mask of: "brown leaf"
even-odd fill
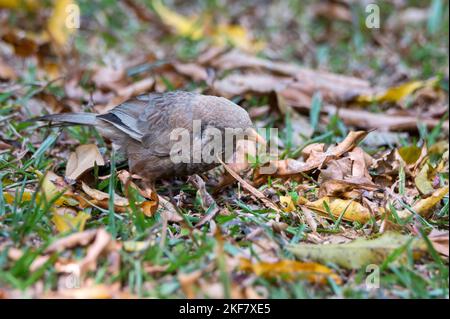
[[[174,205],[168,200],[164,197],[162,196],[158,196],[160,205],[162,209],[161,214],[165,219],[166,217],[167,221],[174,222],[179,222],[183,221],[183,217],[180,216],[177,211]]]
[[[174,63],[173,66],[177,72],[181,74],[189,77],[195,81],[205,81],[208,79],[208,75],[206,69],[199,65],[194,63]]]
[[[354,190],[361,190],[374,191],[380,189],[377,185],[370,182],[366,180],[361,180],[360,182],[356,182],[356,179],[352,180],[353,181],[346,180],[331,179],[321,183],[318,196],[321,197],[329,196],[334,197],[339,197],[343,196],[346,197],[346,193],[348,193]]]
[[[96,233],[95,239],[91,246],[87,249],[87,253],[85,257],[79,262],[79,265],[81,273],[85,273],[87,271],[96,269],[97,261],[100,255],[107,250],[108,246],[112,242],[112,238],[110,234],[106,230],[102,229],[98,229]]]
[[[109,194],[92,188],[83,182],[82,183],[82,188],[84,192],[92,198],[100,202],[101,202],[105,200],[109,200]],[[114,194],[114,205],[117,206],[125,207],[129,206],[129,202],[127,198],[122,197],[116,194]]]
[[[154,87],[155,81],[154,79],[150,77],[151,78],[145,78],[141,80],[135,82],[128,86],[119,88],[116,91],[119,96],[125,100],[126,100],[133,96],[145,93],[149,91]]]
[[[70,179],[75,180],[80,176],[86,171],[96,165],[98,166],[102,166],[105,164],[103,158],[95,144],[87,144],[78,146],[75,151],[70,154],[68,162],[67,161],[65,176]]]
[[[49,260],[49,256],[37,256],[29,266],[29,271],[33,272],[37,270],[41,267]],[[13,247],[9,247],[11,248],[8,248],[8,258],[14,261],[18,260],[23,256],[23,252],[19,249]]]
[[[248,93],[256,93],[265,94],[282,89],[288,85],[292,80],[292,79],[285,77],[279,77],[267,74],[259,74],[253,73],[251,74],[232,74],[220,80],[214,81],[214,90],[225,97],[231,98],[231,97]]]
[[[304,278],[310,281],[310,282],[323,284],[327,283],[327,277],[331,277],[336,283],[341,284],[342,282],[341,278],[337,275],[329,268],[323,265],[316,263],[306,263],[290,260],[283,260],[273,263],[262,262],[254,263],[247,259],[240,259],[240,269],[244,271],[249,271],[253,272],[258,276],[262,276],[270,278],[275,278],[284,276],[289,279]]]
[[[311,152],[306,162],[302,162],[291,159],[280,161],[274,161],[269,164],[276,166],[270,171],[276,171],[276,175],[291,175],[303,172],[307,172],[320,167],[332,159],[338,158],[347,152],[352,150],[354,148],[367,136],[368,132],[364,131],[351,131],[344,140],[335,147],[331,147],[325,152],[321,153],[315,152]]]
[[[0,57],[0,81],[5,80],[13,80],[17,79],[17,75],[14,69],[10,66],[3,60],[1,56]]]
[[[442,231],[434,229],[433,229],[430,234],[429,233],[428,237],[432,243],[436,251],[437,251],[441,254],[447,257],[449,256],[449,231]]]
[[[45,253],[61,252],[68,248],[71,248],[77,246],[84,246],[88,244],[92,241],[98,231],[94,229],[90,229],[85,231],[72,234],[62,238],[58,239],[51,244],[46,248]]]

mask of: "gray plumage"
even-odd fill
[[[202,126],[201,134],[208,128],[212,127],[218,129],[223,133],[226,128],[236,128],[245,129],[253,127],[247,111],[225,98],[180,91],[166,93],[150,93],[133,98],[117,106],[105,114],[79,113],[73,113],[46,115],[32,120],[49,122],[55,125],[90,125],[95,127],[101,135],[111,140],[128,159],[130,170],[150,181],[160,178],[177,175],[188,175],[205,171],[210,169],[217,165],[216,163],[173,163],[170,157],[171,151],[175,141],[171,140],[170,135],[175,128],[183,128],[191,132],[191,141],[202,137],[193,135],[193,120],[201,120]]]

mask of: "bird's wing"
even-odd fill
[[[128,100],[117,106],[108,112],[107,113],[98,115],[97,118],[106,122],[112,125],[120,131],[124,133],[128,136],[139,142],[142,142],[143,132],[140,131],[138,127],[138,118],[144,111],[147,106],[148,102],[145,98],[139,96]]]
[[[192,104],[195,103],[195,94],[187,92],[177,91],[163,94],[151,94],[147,96],[148,100],[148,104],[144,111],[140,116],[137,125],[138,130],[143,133],[142,140],[143,146],[152,154],[158,156],[169,156],[173,145],[177,141],[171,140],[170,136],[173,131],[178,128],[186,129],[190,134],[192,131]]]
[[[169,156],[172,146],[176,141],[170,140],[170,134],[177,128],[183,128],[191,132],[192,130],[192,104],[195,103],[195,94],[187,92],[176,91],[167,93],[152,93],[138,96],[127,101],[107,112],[96,117],[112,125],[122,133],[136,141],[140,142],[147,151],[147,154],[158,156]]]

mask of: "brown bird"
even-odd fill
[[[83,125],[94,126],[101,135],[111,140],[115,148],[124,154],[128,160],[131,173],[141,176],[148,184],[153,186],[156,180],[167,177],[189,175],[206,171],[218,165],[218,161],[206,162],[202,159],[196,162],[192,160],[195,155],[202,150],[210,140],[205,138],[205,132],[211,128],[218,129],[223,135],[226,128],[249,130],[248,139],[258,141],[262,138],[252,129],[252,123],[248,114],[244,109],[232,102],[222,97],[210,96],[181,91],[165,93],[153,93],[141,95],[131,99],[117,106],[105,114],[81,113],[67,113],[46,115],[32,120],[50,122],[50,126]],[[171,137],[171,133],[178,129],[183,129],[189,133],[191,151],[193,143],[200,141],[201,149],[193,150],[190,159],[187,163],[175,163],[171,157],[174,152],[174,145],[178,142]],[[194,125],[194,120],[201,121],[200,130],[196,132]],[[223,144],[219,155],[223,158],[225,144]]]

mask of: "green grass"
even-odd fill
[[[97,169],[94,173],[95,188],[110,193],[108,210],[90,206],[84,210],[91,214],[86,229],[106,228],[117,241],[149,242],[148,248],[138,251],[120,250],[121,266],[117,274],[110,273],[108,258],[100,257],[96,270],[87,274],[94,282],[109,285],[120,282],[125,290],[139,297],[164,298],[185,298],[177,274],[203,270],[203,280],[220,284],[225,297],[230,296],[242,273],[230,271],[226,262],[225,254],[233,257],[245,252],[258,259],[259,255],[255,244],[245,236],[259,227],[266,237],[276,248],[276,256],[285,259],[295,259],[292,254],[284,250],[284,245],[302,242],[311,231],[310,226],[294,214],[281,214],[280,221],[289,225],[285,232],[289,238],[273,229],[269,224],[275,221],[276,214],[268,209],[259,207],[247,196],[237,199],[229,195],[237,193],[237,185],[227,190],[215,199],[230,211],[230,216],[219,215],[215,219],[217,229],[214,235],[209,224],[195,230],[193,226],[205,212],[195,200],[196,191],[188,185],[176,186],[175,193],[182,191],[195,204],[179,210],[185,220],[181,223],[168,223],[166,234],[162,234],[164,220],[159,213],[147,218],[134,200],[143,200],[135,190],[130,190],[130,210],[120,215],[113,210],[113,194],[124,195],[124,190],[114,174],[101,181]],[[26,153],[21,157],[10,151],[0,152],[0,288],[21,290],[25,295],[39,280],[43,282],[46,290],[54,290],[59,286],[55,261],[61,257],[79,260],[85,255],[85,248],[77,248],[53,255],[36,271],[30,272],[30,266],[48,245],[65,234],[56,234],[53,223],[51,209],[58,196],[42,204],[36,200],[40,190],[40,175],[49,170],[57,171],[61,176],[65,166],[67,151],[77,144],[96,143],[111,162],[110,173],[116,172],[115,157],[109,146],[93,128],[71,127],[64,131],[44,129],[36,130],[33,124],[21,122],[23,118],[32,115],[25,105],[42,91],[61,96],[64,91],[59,81],[47,86],[37,85],[36,66],[31,66],[18,82],[25,88],[23,95],[13,91],[0,93],[0,123],[2,140],[16,143],[14,149]],[[399,266],[394,263],[401,250],[393,252],[380,267],[380,289],[367,290],[365,286],[367,274],[364,268],[353,273],[332,264],[327,264],[344,278],[350,279],[340,286],[333,282],[321,286],[302,281],[289,281],[282,278],[272,279],[257,277],[251,284],[270,298],[322,298],[337,297],[366,299],[391,297],[410,298],[448,298],[448,261],[443,261],[424,233],[434,225],[448,230],[449,201],[445,198],[445,204],[429,221],[414,215],[408,220],[399,220],[394,204],[389,207],[393,214],[390,221],[403,229],[411,229],[419,224],[430,255],[419,260],[413,260],[411,247],[406,245],[400,249],[409,253],[408,263]],[[368,67],[377,76],[383,76],[385,61],[374,42],[374,34],[363,27],[361,21],[355,21],[349,25],[338,21],[311,20],[306,14],[304,4],[297,1],[290,1],[299,30],[308,34],[316,46],[314,51],[305,53],[299,60],[297,47],[292,42],[281,48],[283,59],[315,68],[319,66],[334,72],[351,74],[362,66]],[[436,0],[428,4],[434,8],[428,21],[420,25],[427,36],[427,44],[423,46],[406,41],[409,53],[401,55],[403,65],[423,79],[445,73],[448,63],[448,55],[442,49],[448,46],[448,17],[442,18],[438,12],[448,12],[448,3]],[[279,136],[284,145],[281,158],[297,158],[305,147],[313,143],[333,144],[342,140],[350,130],[337,115],[330,115],[325,126],[319,119],[322,103],[320,96],[314,95],[309,120],[314,133],[310,138],[302,137],[302,145],[294,146],[291,114],[273,116],[266,126],[276,124],[282,127]],[[111,5],[111,1],[80,1],[83,11],[92,12],[91,17],[102,25],[103,38],[108,47],[124,54],[135,50],[134,36],[142,31],[142,25],[132,19],[123,19],[120,7]],[[174,36],[166,36],[161,43],[174,47],[175,54],[184,59],[196,57],[205,46],[204,42],[190,40]],[[331,215],[330,223],[317,227],[318,234],[343,234],[342,230],[365,231],[375,226],[372,220],[366,225],[353,224],[341,220],[345,211],[337,218]],[[448,112],[440,124],[431,130],[419,124],[419,136],[409,136],[404,145],[421,140],[429,146],[449,137],[443,133],[442,124],[448,117]],[[274,188],[277,196],[286,194],[295,197],[297,184],[292,181],[285,183],[271,176],[259,190]],[[244,106],[253,107],[268,104],[268,98],[253,96],[244,98]],[[81,32],[74,42],[79,52],[88,54],[90,46]],[[20,248],[24,254],[13,263],[7,256],[10,247]],[[405,195],[406,179],[405,171],[401,170],[399,176],[399,195]],[[212,10],[220,6],[217,1],[199,1],[200,5]],[[259,30],[269,39],[279,35],[280,29]],[[6,190],[14,193],[14,201],[8,204],[3,194]],[[168,78],[160,77],[170,91],[175,88]],[[327,32],[334,35],[329,42],[318,40]],[[205,83],[188,83],[190,89],[202,87]],[[412,211],[410,203],[399,201],[400,206]],[[24,200],[28,188],[34,190],[30,199]],[[168,190],[162,185],[158,185],[159,191],[167,196]],[[157,266],[165,266],[159,271],[151,272],[147,269]],[[414,30],[408,28],[404,31],[406,40]],[[61,139],[75,141],[72,145],[62,144]],[[351,9],[361,13],[362,7],[356,5]],[[382,10],[390,10],[391,4],[382,5]],[[98,11],[103,11],[101,18],[94,15]],[[448,183],[448,174],[441,178]]]

